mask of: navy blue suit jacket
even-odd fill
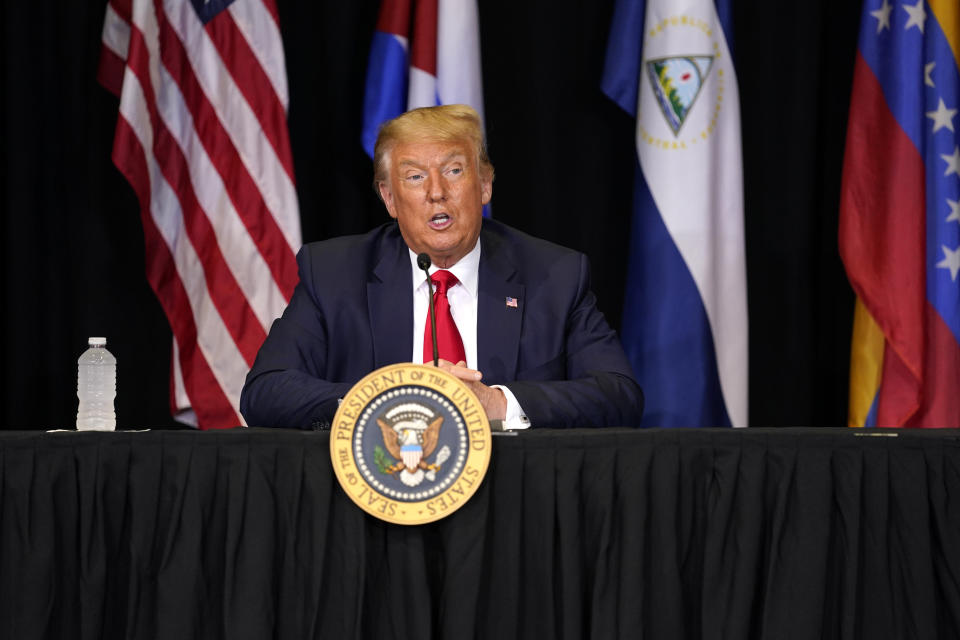
[[[481,233],[477,330],[478,363],[485,385],[504,384],[512,391],[534,427],[639,426],[644,399],[616,335],[597,308],[594,295],[589,288],[589,265],[584,255],[525,234],[497,222],[484,220]],[[298,254],[300,281],[285,312],[274,323],[245,382],[240,401],[241,411],[249,426],[324,428],[330,424],[339,402],[355,382],[378,367],[410,360],[413,348],[412,268],[407,248],[394,221],[363,235],[343,237],[305,245]],[[507,296],[517,299],[517,307],[506,306]]]

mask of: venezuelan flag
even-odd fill
[[[912,1],[866,0],[861,21],[845,153],[839,232],[840,254],[857,297],[852,345],[849,425],[854,426],[913,427],[960,427],[960,167],[960,7],[955,0]]]

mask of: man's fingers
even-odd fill
[[[469,381],[479,381],[482,377],[482,373],[476,370],[469,369],[464,361],[454,364],[444,360],[440,360],[439,363],[441,369],[453,375],[462,380]]]
[[[466,362],[462,360],[455,364],[443,359],[438,359],[439,368],[453,375],[464,382],[477,396],[489,418],[494,419],[501,419],[505,418],[506,402],[506,397],[500,389],[489,387],[480,382],[482,376],[481,372],[467,367]]]

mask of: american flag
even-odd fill
[[[139,197],[145,241],[147,277],[163,307],[174,335],[171,398],[174,417],[202,428],[226,428],[243,424],[238,408],[242,384],[271,323],[282,312],[297,282],[295,254],[302,242],[286,116],[288,101],[285,65],[275,0],[109,0],[105,19],[99,80],[121,98],[112,158]]]

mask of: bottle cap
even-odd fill
[[[95,346],[105,346],[107,341],[105,337],[88,337],[88,345],[92,347]]]

